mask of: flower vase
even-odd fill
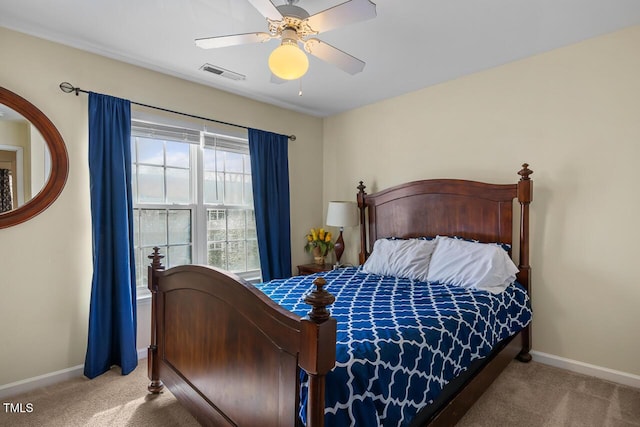
[[[324,265],[325,263],[325,257],[322,253],[320,248],[318,247],[313,248],[314,263],[320,265]]]

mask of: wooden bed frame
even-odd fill
[[[336,322],[325,308],[333,302],[333,296],[324,289],[324,278],[314,280],[316,288],[305,300],[310,306],[309,316],[301,317],[280,307],[253,286],[232,274],[211,267],[192,265],[175,267],[165,271],[161,263],[161,256],[155,247],[149,272],[149,288],[152,294],[151,344],[148,351],[149,392],[160,393],[165,385],[203,426],[298,426],[299,388],[299,368],[309,373],[307,426],[324,426],[325,375],[335,366],[336,338]],[[529,239],[529,205],[532,200],[531,171],[526,163],[518,173],[522,178],[515,184],[491,184],[464,180],[442,179],[410,182],[368,196],[361,181],[357,197],[361,222],[360,264],[366,260],[369,248],[377,238],[454,235],[486,242],[513,243],[513,229],[519,229],[519,282],[530,292]],[[530,360],[531,331],[528,327],[502,343],[472,376],[466,378],[449,399],[421,423],[434,426],[455,424],[514,357],[526,362]],[[516,215],[520,222],[514,227]]]

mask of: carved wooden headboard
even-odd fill
[[[520,208],[519,264],[520,272],[518,279],[528,290],[529,286],[529,205],[532,200],[532,181],[529,176],[534,172],[528,169],[528,164],[524,164],[518,173],[521,177],[516,184],[495,184],[473,181],[450,179],[436,179],[416,181],[399,185],[373,194],[368,194],[364,191],[366,187],[360,182],[357,195],[360,219],[361,248],[359,258],[361,264],[365,262],[376,239],[392,237],[404,238],[441,235],[456,236],[487,242],[497,242],[513,245],[514,198],[518,200]]]

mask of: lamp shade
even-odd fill
[[[357,208],[355,202],[343,201],[330,201],[328,207],[326,224],[330,226],[345,227],[355,226],[359,224]]]
[[[307,72],[309,65],[309,61],[307,55],[300,49],[295,41],[287,40],[283,40],[282,44],[278,47],[270,54],[268,62],[271,72],[276,76],[285,80],[294,80],[300,78]]]

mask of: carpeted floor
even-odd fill
[[[623,427],[640,426],[640,389],[629,387],[533,362],[526,364],[514,361],[492,385],[459,423],[458,427],[482,427],[511,426],[546,427],[566,426],[585,427]]]
[[[457,427],[538,426],[553,427],[558,426],[607,427],[640,426],[640,390],[577,374],[533,362],[526,364],[513,362],[460,422]],[[20,427],[25,426],[43,427],[52,426],[68,427],[83,426],[158,426],[197,427],[198,423],[180,406],[168,391],[156,396],[146,394],[146,363],[127,376],[119,376],[119,369],[115,369],[93,380],[79,378],[4,400],[13,404],[32,404],[32,413],[7,413],[4,407],[0,409],[0,426]]]

